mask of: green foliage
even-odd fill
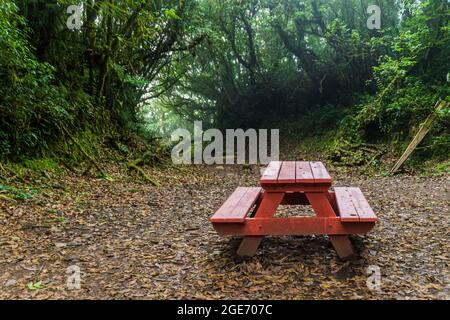
[[[46,285],[41,282],[43,281],[40,281],[36,282],[29,282],[27,286],[29,290],[34,291],[35,291],[47,288],[46,287]]]
[[[273,127],[273,123],[287,123],[282,128],[299,136],[326,135],[337,130],[336,140],[354,145],[369,142],[393,142],[400,146],[413,135],[418,125],[432,112],[437,99],[449,97],[448,74],[450,70],[450,47],[449,4],[447,0],[412,1],[370,0],[230,0],[104,1],[82,0],[82,30],[68,30],[66,8],[74,3],[70,0],[5,0],[0,3],[0,159],[23,160],[30,157],[50,157],[56,154],[69,164],[78,162],[83,156],[66,133],[73,135],[91,154],[99,156],[96,145],[107,144],[126,154],[135,134],[154,144],[178,127],[186,127],[195,120],[203,120],[205,127]],[[449,111],[444,109],[418,156],[445,157],[448,144]],[[371,3],[381,6],[382,30],[369,30],[367,8]]]
[[[0,46],[1,50],[0,59],[0,146],[0,158],[24,156],[32,154],[45,153],[54,138],[60,136],[59,124],[64,121],[70,122],[74,120],[74,110],[79,102],[64,86],[55,84],[54,77],[55,69],[47,63],[39,62],[32,52],[32,48],[27,39],[28,28],[25,26],[23,17],[19,16],[17,6],[11,1],[7,0],[0,3]]]
[[[185,15],[193,9],[191,1],[176,0],[151,2],[138,0],[120,1],[83,1],[83,29],[70,31],[65,24],[69,16],[65,10],[73,1],[24,0],[20,1],[7,0],[0,2],[0,159],[22,160],[28,157],[72,154],[73,158],[77,159],[76,150],[62,128],[67,128],[73,135],[90,136],[81,143],[100,142],[104,136],[126,136],[131,132],[140,132],[142,127],[138,114],[141,102],[159,95],[169,87],[177,75],[168,72],[173,50],[180,54],[190,50],[186,42],[182,42],[185,25]]]
[[[349,140],[390,141],[402,143],[406,143],[416,132],[420,123],[425,120],[428,115],[434,111],[435,105],[439,98],[445,98],[450,96],[450,85],[445,77],[450,69],[449,55],[450,51],[449,14],[450,6],[447,1],[423,1],[419,3],[409,2],[405,6],[411,13],[403,18],[400,32],[396,37],[383,39],[385,45],[389,47],[391,54],[380,56],[379,65],[374,67],[374,79],[378,88],[378,94],[363,101],[357,109],[355,114],[342,122],[341,127],[342,134],[347,134]],[[448,150],[448,125],[449,119],[447,111],[442,111],[438,121],[434,124],[432,133],[424,143],[429,145],[430,149],[426,151],[427,155],[438,155],[440,150]],[[421,152],[417,152],[416,157],[421,158]]]
[[[4,193],[9,198],[17,200],[27,200],[32,198],[36,195],[38,194],[38,190],[35,189],[31,187],[28,187],[18,188],[14,186],[0,184],[0,192]]]
[[[193,36],[206,34],[206,39],[195,48],[194,54],[175,64],[182,79],[161,99],[166,106],[186,119],[202,120],[223,128],[231,126],[236,127],[262,126],[269,119],[288,114],[299,117],[309,112],[313,112],[317,105],[350,105],[355,94],[372,90],[373,85],[366,82],[372,77],[372,67],[376,65],[377,59],[385,50],[385,45],[375,45],[375,39],[393,36],[398,22],[398,6],[390,1],[379,1],[383,8],[383,33],[371,32],[366,25],[368,16],[366,12],[369,1],[346,1],[342,0],[324,1],[277,1],[250,0],[246,1],[199,1],[199,12],[192,20]]]

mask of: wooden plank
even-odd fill
[[[378,221],[378,219],[370,206],[359,188],[351,187],[336,187],[335,190],[336,204],[338,208],[339,214],[343,222],[374,222]]]
[[[263,184],[272,183],[276,183],[278,178],[279,173],[282,163],[281,161],[271,161],[267,167],[266,168],[260,180],[260,183]]]
[[[335,191],[336,203],[338,209],[338,213],[341,218],[341,221],[346,222],[359,222],[360,220],[357,210],[353,204],[351,195],[347,187],[335,187],[334,190]]]
[[[238,202],[245,194],[247,190],[246,188],[242,187],[238,187],[229,197],[216,212],[211,218],[210,221],[213,222],[222,222],[222,220],[226,220],[229,218],[229,214],[233,209]],[[241,222],[243,220],[241,219],[234,219],[233,221],[237,222]]]
[[[214,229],[222,236],[267,236],[272,235],[276,236],[287,235],[333,235],[366,234],[375,226],[375,222],[363,222],[345,223],[338,217],[323,218],[311,217],[291,217],[289,218],[246,218],[245,223],[213,223]]]
[[[430,130],[432,125],[440,110],[448,106],[450,103],[440,100],[435,104],[435,109],[420,126],[418,131],[400,158],[394,166],[390,171],[390,174],[393,175],[403,164],[408,158],[417,146],[424,138]]]
[[[262,188],[258,187],[248,187],[246,192],[235,206],[232,211],[231,215],[229,216],[236,217],[241,217],[245,218],[248,213],[257,200],[261,192]]]
[[[332,182],[332,178],[331,177],[327,171],[323,163],[321,162],[310,162],[311,170],[313,174],[315,183],[319,183]]]
[[[279,174],[278,179],[278,183],[295,183],[296,181],[296,165],[294,161],[283,161],[282,164]]]
[[[287,184],[289,183],[284,184],[280,183],[264,184],[263,187],[265,191],[272,192],[306,192],[327,192],[331,185],[331,183],[320,183],[298,184]]]
[[[348,192],[350,193],[353,205],[358,213],[360,223],[361,222],[373,222],[378,221],[378,219],[367,201],[364,196],[360,189],[352,187],[353,188],[347,188]]]
[[[311,169],[310,162],[304,161],[297,161],[296,164],[296,183],[314,183],[314,177]]]
[[[240,223],[244,222],[246,216],[251,207],[257,199],[262,188],[254,188],[238,187],[232,194],[210,219],[211,222],[228,222],[226,223],[240,222]]]

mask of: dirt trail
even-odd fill
[[[151,173],[164,184],[160,190],[136,180],[123,181],[118,175],[114,182],[69,176],[60,182],[61,186],[23,202],[7,202],[0,199],[0,298],[56,298],[119,299],[124,298],[147,299],[170,298],[319,299],[369,298],[373,299],[450,298],[450,286],[449,258],[450,246],[449,177],[418,177],[408,176],[368,178],[362,175],[331,171],[337,186],[357,186],[362,189],[381,221],[367,237],[353,239],[361,258],[351,262],[340,262],[326,237],[292,237],[266,238],[256,256],[246,261],[239,261],[234,254],[239,240],[218,237],[207,220],[237,185],[248,186],[257,185],[259,168],[225,167],[202,167],[187,171],[165,170]],[[68,266],[78,266],[81,271],[81,290],[67,290]],[[381,291],[375,291],[367,287],[368,268],[381,270]]]

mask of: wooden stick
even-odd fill
[[[448,104],[448,103],[440,99],[435,105],[435,109],[427,118],[421,125],[418,131],[413,139],[403,154],[391,170],[390,173],[391,175],[395,174],[398,170],[408,158],[417,146],[423,139],[430,130],[431,126],[437,115],[438,111]]]
[[[135,162],[137,161],[134,162],[130,162],[128,163],[128,167],[133,169],[139,172],[143,177],[146,180],[155,186],[159,188],[160,186],[160,184],[159,183],[148,176],[143,169],[136,164],[142,161]],[[138,160],[140,160],[139,158]]]
[[[2,199],[8,201],[14,201],[16,200],[8,196],[4,195],[0,195],[0,199]]]
[[[75,144],[83,154],[85,157],[89,159],[91,163],[95,166],[102,176],[102,177],[106,177],[106,174],[94,159],[94,158],[87,153],[81,145],[69,132],[65,127],[64,125],[60,125],[63,130]]]

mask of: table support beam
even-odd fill
[[[266,236],[271,235],[275,236],[290,235],[339,235],[362,234],[366,234],[375,226],[375,222],[341,222],[339,217],[291,217],[289,218],[247,218],[244,223],[212,223],[215,229],[221,236]]]
[[[256,210],[254,217],[259,218],[270,218],[274,216],[276,212],[277,208],[282,202],[284,198],[285,194],[280,192],[264,192],[262,196],[262,200]],[[237,255],[243,257],[249,257],[253,256],[256,252],[263,238],[262,236],[249,236],[243,238],[237,252]]]

